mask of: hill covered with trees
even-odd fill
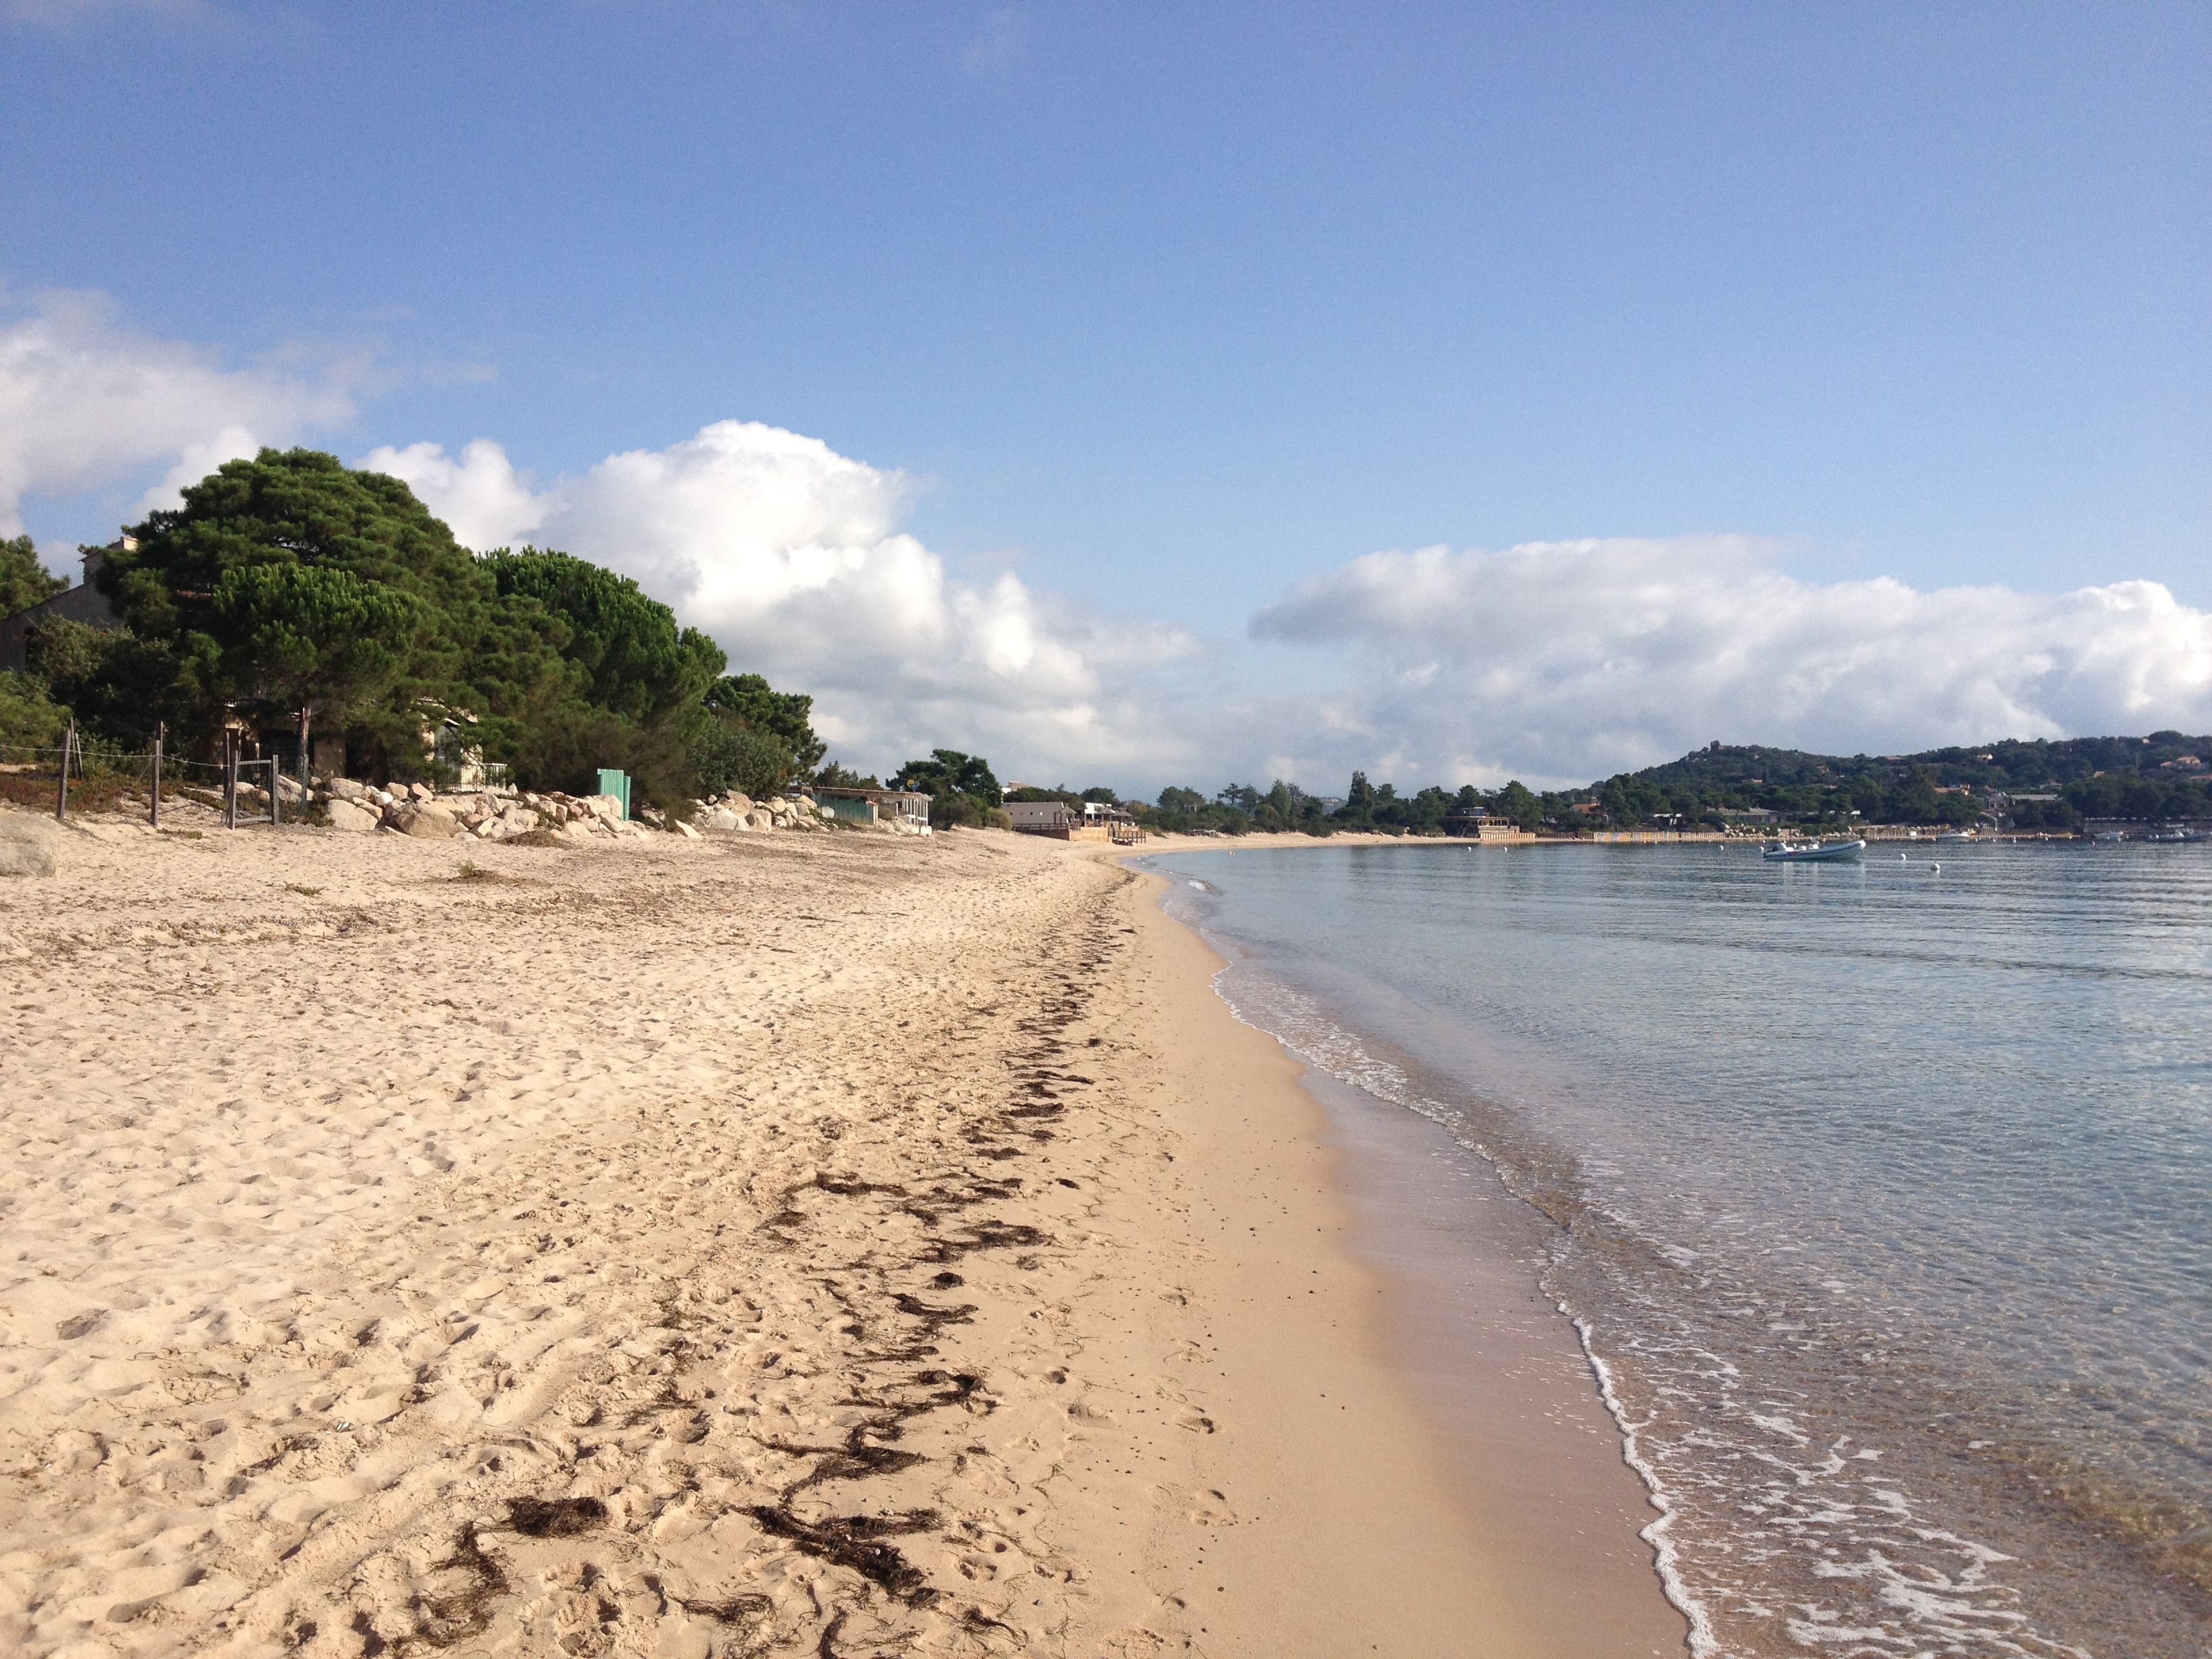
[[[1492,791],[1431,787],[1402,794],[1355,771],[1343,799],[1317,798],[1282,780],[1266,791],[1233,782],[1210,796],[1186,786],[1164,789],[1155,803],[1123,803],[1142,823],[1167,832],[1236,834],[1294,830],[1322,836],[1347,829],[1416,835],[1448,834],[1449,819],[1484,812],[1528,830],[1560,832],[1645,826],[1715,827],[1748,813],[1797,824],[1843,827],[1856,822],[1936,826],[1972,823],[1996,810],[2020,829],[2075,830],[2086,817],[2184,821],[2212,816],[2212,737],[2163,731],[2148,736],[2006,741],[1904,755],[1836,757],[1760,745],[1712,744],[1673,761],[1563,792],[1536,792],[1515,781]],[[1095,787],[1065,798],[1114,800],[1113,790]]]
[[[1972,823],[1998,795],[2020,827],[2074,828],[2083,817],[2193,818],[2212,812],[2212,738],[2163,730],[2148,736],[2002,741],[1904,755],[1836,757],[1755,745],[1712,744],[1670,763],[1609,779],[1589,791],[1612,822],[1644,821],[1665,813],[1704,819],[1724,810],[1761,808],[1806,821],[1927,823]],[[2055,796],[2049,801],[2020,799],[2020,796]]]

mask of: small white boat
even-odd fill
[[[1935,838],[1938,842],[1972,842],[1975,837],[1972,830],[1952,830],[1938,834]]]
[[[1856,838],[1846,842],[1831,842],[1790,843],[1787,842],[1763,849],[1763,858],[1769,861],[1838,861],[1858,859],[1867,845],[1864,840]]]

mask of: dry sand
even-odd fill
[[[1644,1655],[1681,1645],[1622,1521],[1620,1471],[1556,1389],[1535,1410],[1559,1430],[1566,1512],[1468,1470],[1468,1445],[1438,1437],[1385,1352],[1386,1284],[1354,1256],[1316,1108],[1271,1042],[1233,1022],[1205,988],[1211,958],[1112,863],[1060,843],[972,832],[921,842],[840,835],[539,849],[268,830],[159,838],[119,828],[58,838],[55,874],[0,883],[0,1650],[28,1655],[745,1654]],[[1527,1571],[1530,1531],[1565,1575]]]

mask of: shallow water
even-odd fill
[[[1838,866],[1770,866],[1745,848],[1322,848],[1178,853],[1146,861],[1181,876],[1168,902],[1231,951],[1220,988],[1240,1013],[1331,1074],[1446,1123],[1557,1224],[1545,1285],[1583,1328],[1638,1461],[1666,1507],[1653,1541],[1708,1653],[2200,1655],[2212,1650],[2212,858],[2203,848],[1950,845]]]

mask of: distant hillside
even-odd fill
[[[1900,756],[1844,757],[1779,748],[1717,744],[1628,775],[1663,786],[1686,784],[1709,787],[1828,785],[1869,775],[1885,780],[1924,767],[1936,786],[2033,792],[2047,791],[2100,775],[2172,778],[2183,769],[2168,765],[2189,756],[2212,763],[2212,735],[2192,737],[2168,730],[2143,737],[2106,737],[2027,741],[2008,739],[1985,745],[1946,748]]]
[[[1893,756],[1832,756],[1759,745],[1713,744],[1666,763],[1619,775],[1577,793],[1603,806],[1616,824],[1674,814],[1698,819],[1730,810],[1761,808],[1796,817],[1925,823],[1967,823],[1993,809],[1993,796],[2054,795],[2053,802],[2008,800],[2002,815],[2023,828],[2071,828],[2083,817],[2196,818],[2212,813],[2212,738],[2164,730],[2147,736],[1998,742]]]
[[[1141,824],[1163,831],[1238,836],[1257,829],[1326,836],[1346,829],[1427,836],[1443,835],[1486,814],[1530,830],[1567,834],[1643,826],[1804,825],[1825,830],[1857,824],[1968,825],[1989,820],[2021,830],[2076,831],[2085,818],[2212,822],[2212,734],[2193,737],[2166,730],[2147,736],[2003,742],[1903,755],[1837,757],[1766,746],[1714,744],[1676,760],[1576,789],[1539,793],[1514,781],[1496,790],[1429,787],[1405,795],[1356,771],[1342,799],[1319,798],[1279,779],[1268,791],[1232,782],[1211,799],[1192,787],[1170,787],[1156,805],[1125,802]],[[1078,800],[1073,792],[1018,786],[1008,797]],[[1115,801],[1113,791],[1097,787],[1080,799]]]

